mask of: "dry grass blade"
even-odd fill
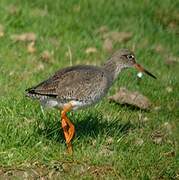
[[[0,38],[4,36],[4,29],[3,25],[0,24]]]
[[[98,52],[96,51],[98,50],[94,47],[90,47],[86,49],[85,52],[86,54],[90,54]]]

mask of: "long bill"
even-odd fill
[[[157,79],[155,76],[141,66],[140,64],[136,63],[135,65],[134,63],[134,67],[140,72],[143,72],[155,79]]]

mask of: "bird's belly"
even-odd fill
[[[59,107],[63,105],[62,104],[58,104],[60,103],[55,99],[51,98],[49,98],[41,100],[42,107],[43,106],[47,108]]]
[[[73,107],[72,109],[75,110],[83,108],[88,106],[92,104],[92,103],[81,101],[74,100],[66,101],[63,102],[57,99],[53,98],[48,98],[44,99],[41,99],[40,101],[42,106],[48,108],[59,108],[61,109],[66,105],[64,104],[71,103]]]

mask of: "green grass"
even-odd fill
[[[0,177],[23,177],[25,171],[31,177],[62,177],[66,179],[91,179],[95,178],[118,179],[174,179],[179,177],[179,156],[178,152],[179,140],[179,81],[178,64],[169,66],[164,63],[167,56],[179,57],[179,33],[179,2],[170,0],[163,0],[143,1],[139,0],[131,1],[100,0],[80,1],[75,0],[65,1],[38,0],[34,1],[26,0],[17,0],[13,2],[9,0],[1,0],[0,9],[0,22],[4,27],[4,36],[0,38],[0,142]],[[68,114],[76,126],[76,136],[73,142],[74,148],[74,153],[72,157],[65,153],[66,148],[60,124],[60,118],[58,110],[46,110],[43,114],[38,103],[24,97],[24,90],[46,78],[56,70],[70,65],[70,60],[66,54],[70,46],[73,64],[102,64],[109,55],[103,49],[103,40],[96,30],[105,25],[112,31],[124,31],[133,33],[132,39],[125,43],[115,43],[114,49],[125,47],[132,49],[135,45],[135,51],[138,61],[157,76],[157,81],[145,76],[140,84],[137,83],[135,70],[128,70],[122,73],[108,95],[114,94],[120,86],[124,86],[131,90],[136,90],[144,94],[151,99],[153,106],[150,111],[143,111],[125,106],[121,106],[108,102],[107,98],[94,107]],[[25,32],[33,32],[37,35],[36,52],[30,55],[26,49],[26,43],[20,42],[14,43],[10,38],[12,34],[19,34]],[[53,53],[52,61],[44,62],[39,56],[45,49]],[[93,54],[86,54],[85,50],[89,47],[95,47],[97,52]],[[158,144],[153,142],[157,137],[157,132],[162,138],[162,142]],[[160,45],[164,48],[162,52],[157,52],[156,47]],[[16,6],[16,13],[11,13],[13,6]],[[172,88],[172,92],[167,92],[166,87]],[[140,146],[140,140],[144,140]],[[38,66],[43,66],[41,70]]]

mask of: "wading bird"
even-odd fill
[[[121,71],[127,68],[131,67],[135,67],[139,72],[143,72],[149,75],[154,78],[157,78],[146,70],[140,65],[136,62],[135,58],[134,53],[126,49],[121,49],[116,52],[105,62],[103,66],[99,67],[90,65],[81,65],[73,66],[61,69],[48,79],[33,87],[26,90],[26,95],[34,99],[38,99],[41,103],[43,105],[50,107],[55,107],[61,110],[61,122],[67,146],[67,150],[72,153],[72,146],[71,141],[73,137],[75,132],[75,128],[72,122],[68,119],[67,114],[70,110],[76,110],[96,103],[102,99],[107,93],[111,86],[118,76]]]

